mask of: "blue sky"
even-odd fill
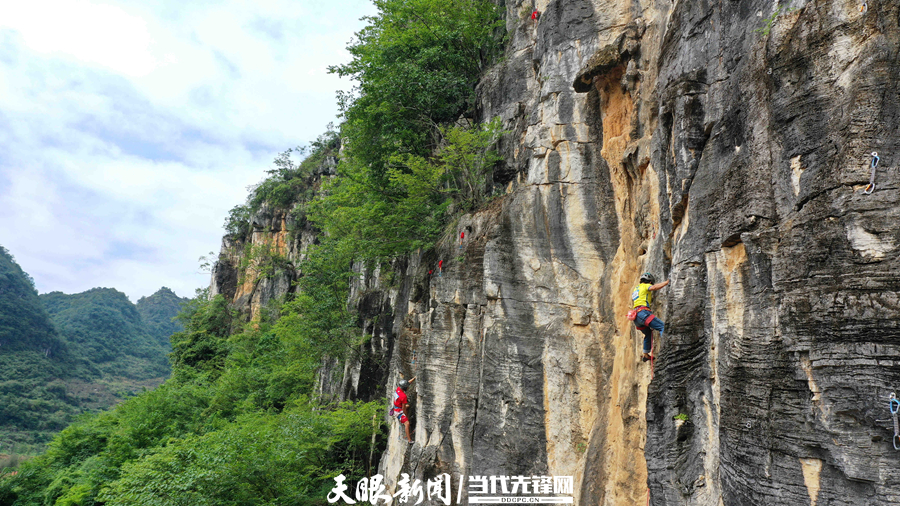
[[[156,1],[31,0],[4,5],[0,23],[0,242],[34,279],[40,293],[57,290],[72,294],[100,286],[123,290],[133,301],[166,285],[185,297],[209,282],[209,274],[200,271],[198,258],[218,249],[227,210],[245,200],[248,186],[258,183],[278,152],[313,141],[337,115],[335,90],[351,88],[352,83],[327,74],[326,66],[349,61],[345,46],[363,25],[359,18],[376,13],[370,1]]]

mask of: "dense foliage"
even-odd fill
[[[39,447],[68,423],[72,414],[77,412],[77,402],[67,397],[65,383],[59,379],[86,372],[72,356],[63,341],[57,333],[40,301],[31,279],[19,266],[6,249],[0,246],[0,444],[6,452],[28,452]]]
[[[387,168],[395,155],[408,153],[426,157],[437,145],[437,126],[455,121],[458,117],[473,114],[475,86],[483,71],[502,52],[503,42],[497,35],[502,25],[502,14],[499,6],[488,0],[375,0],[379,14],[368,18],[369,24],[348,47],[353,58],[349,63],[331,67],[332,72],[353,78],[359,83],[355,92],[338,95],[345,119],[341,133],[349,142],[347,148],[359,163],[372,169],[365,182],[383,187],[387,185]]]
[[[167,376],[169,372],[166,346],[150,336],[138,309],[123,293],[111,288],[95,288],[85,292],[70,295],[57,292],[42,294],[40,298],[55,325],[75,355],[90,362],[102,375],[140,379]]]
[[[61,348],[62,344],[53,327],[34,287],[33,280],[25,273],[6,249],[0,246],[0,348],[11,349],[57,350]]]
[[[67,295],[57,292],[38,296],[30,278],[15,262],[9,253],[0,246],[0,450],[14,454],[30,454],[42,449],[53,435],[65,427],[80,413],[107,409],[135,391],[158,385],[169,372],[167,334],[164,347],[159,337],[151,337],[152,332],[164,332],[179,310],[170,303],[178,296],[162,290],[150,298],[150,305],[146,306],[158,323],[154,330],[146,326],[137,308],[121,293],[111,289],[94,289],[81,294]]]
[[[183,326],[173,318],[179,314],[182,305],[188,302],[190,298],[180,297],[167,287],[163,287],[152,295],[140,298],[135,305],[143,320],[145,331],[149,336],[161,344],[165,350],[170,350],[170,335],[183,330]]]
[[[311,401],[313,373],[322,355],[321,349],[291,330],[289,320],[241,324],[220,297],[209,298],[204,290],[182,312],[185,330],[173,336],[174,377],[158,388],[128,400],[113,411],[79,421],[60,433],[46,453],[22,465],[14,478],[0,478],[0,504],[32,505],[143,504],[323,504],[334,475],[341,473],[358,478],[370,471],[372,454],[383,447],[383,410],[380,402],[322,407]]]
[[[474,116],[475,85],[486,67],[498,57],[503,49],[501,8],[492,2],[480,0],[375,0],[379,12],[348,48],[353,58],[349,63],[331,67],[331,72],[354,78],[359,84],[353,93],[339,94],[344,120],[340,131],[346,143],[338,175],[309,214],[314,223],[327,232],[329,238],[350,243],[335,249],[353,249],[355,258],[383,258],[433,244],[454,211],[469,210],[480,203],[487,190],[485,176],[498,159],[489,150],[499,132],[499,122],[478,126],[459,119]]]

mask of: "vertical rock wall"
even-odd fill
[[[672,285],[666,305],[667,328],[650,393],[647,459],[654,504],[896,504],[900,499],[899,454],[890,443],[888,396],[898,386],[898,264],[894,252],[900,230],[891,219],[897,211],[897,148],[900,7],[896,2],[869,1],[864,13],[856,1],[783,2],[781,12],[769,1],[677,3],[671,9],[662,46],[658,93],[661,120],[655,133],[653,162],[667,191],[659,199],[672,215],[664,246],[672,251]],[[875,193],[865,196],[872,150],[881,155]],[[679,412],[688,415],[686,424],[672,420]]]
[[[507,164],[494,174],[495,183],[505,185],[508,194],[485,210],[460,220],[454,237],[467,233],[463,244],[440,244],[431,266],[444,259],[444,273],[427,278],[409,305],[398,338],[394,366],[404,377],[416,376],[416,444],[408,449],[403,438],[392,437],[381,468],[392,485],[402,471],[422,479],[445,471],[454,475],[539,475],[574,476],[576,504],[646,504],[647,472],[644,458],[646,390],[651,375],[649,364],[641,364],[636,336],[625,316],[635,282],[644,269],[664,270],[665,244],[655,240],[660,232],[660,180],[650,162],[656,110],[654,103],[655,55],[641,50],[645,40],[660,40],[659,26],[645,21],[657,11],[636,2],[538,2],[538,20],[531,20],[532,3],[512,3],[507,5],[507,27],[512,38],[506,58],[479,85],[481,116],[500,116],[510,133],[501,145]],[[578,77],[582,79],[579,94],[572,84]]]
[[[507,167],[494,175],[509,193],[497,206],[460,222],[469,231],[464,257],[428,283],[428,294],[412,302],[398,341],[399,356],[416,349],[419,361],[394,363],[405,376],[419,376],[416,444],[411,450],[392,442],[383,467],[390,479],[402,470],[423,477],[446,471],[458,474],[570,474],[576,476],[578,504],[645,504],[648,484],[652,504],[889,504],[898,502],[897,454],[892,447],[887,398],[897,383],[897,280],[894,255],[899,230],[890,221],[897,198],[892,153],[897,147],[898,6],[887,2],[824,2],[723,1],[719,2],[583,2],[537,2],[538,22],[528,19],[533,4],[508,4],[509,56],[479,86],[483,117],[501,116],[512,133],[503,143]],[[637,360],[637,336],[624,316],[636,278],[646,269],[673,280],[655,302],[668,330],[656,347],[655,377]],[[871,150],[881,154],[876,193],[865,195]],[[438,252],[446,260],[460,257],[449,243]]]

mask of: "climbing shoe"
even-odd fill
[[[641,359],[642,362],[646,362],[650,360],[651,360],[651,355],[647,353],[643,353]]]

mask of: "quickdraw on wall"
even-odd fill
[[[463,247],[463,244],[465,236],[465,232],[461,232],[460,235],[460,242],[459,247],[460,251]]]
[[[900,423],[898,423],[898,412],[900,412],[900,399],[899,401],[893,391],[890,395],[890,406],[889,406],[892,417],[894,433],[892,439],[892,443],[895,450],[900,450],[900,427]]]
[[[866,13],[868,9],[867,1],[863,1],[859,9],[861,13]]]
[[[871,153],[872,158],[871,163],[871,172],[869,184],[866,187],[862,192],[862,193],[867,195],[873,193],[876,187],[875,184],[875,176],[876,168],[880,159],[876,151]]]

